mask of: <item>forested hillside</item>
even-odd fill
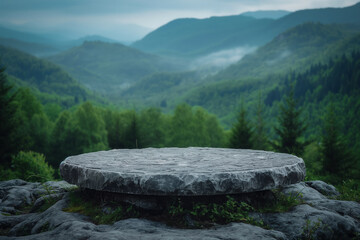
[[[280,84],[280,79],[289,72],[294,71],[300,74],[310,68],[312,64],[326,63],[332,58],[345,54],[349,54],[355,50],[360,49],[360,37],[357,28],[339,25],[327,25],[316,23],[306,23],[293,28],[279,35],[274,40],[260,48],[253,53],[247,55],[238,62],[214,75],[204,78],[199,74],[194,73],[190,75],[184,74],[155,74],[140,81],[129,89],[125,89],[121,95],[130,102],[134,102],[138,105],[158,106],[165,110],[171,109],[180,103],[185,101],[191,105],[201,106],[220,117],[225,125],[230,127],[235,115],[236,107],[242,99],[248,102],[255,102],[259,91],[265,96],[275,85]]]
[[[154,53],[189,57],[192,56],[205,55],[216,51],[243,46],[260,46],[270,41],[279,34],[297,25],[308,22],[317,22],[325,24],[351,24],[360,25],[360,20],[359,18],[360,4],[344,8],[313,9],[297,11],[289,14],[277,20],[271,19],[258,19],[241,15],[237,16],[219,17],[214,17],[206,19],[177,19],[161,27],[150,33],[139,41],[134,43],[133,46],[142,50]]]
[[[108,42],[89,41],[43,60],[10,47],[0,46],[0,161],[0,179],[36,177],[37,181],[49,180],[63,159],[68,156],[88,152],[118,148],[181,147],[197,146],[210,147],[250,148],[290,153],[305,158],[309,179],[325,179],[335,183],[351,178],[359,180],[360,172],[360,83],[360,3],[350,7],[335,9],[316,9],[293,12],[279,18],[257,18],[242,15],[201,19],[177,19],[157,29],[133,45],[140,49],[172,56],[158,56],[96,36],[91,36],[86,39],[102,39]],[[0,34],[7,33],[1,41],[18,48],[41,50],[46,42],[46,38],[0,28]],[[226,49],[224,56],[231,58],[238,53],[233,49],[240,46],[256,46],[251,53],[239,57],[234,64],[218,72],[218,68],[202,68],[198,61],[207,61],[206,57],[220,57],[214,53]],[[35,166],[34,170],[22,172],[15,167],[18,161]],[[28,36],[34,43],[21,41]]]
[[[336,54],[346,53],[360,47],[360,43],[357,41],[359,37],[360,28],[343,25],[326,25],[318,23],[305,23],[290,29],[280,34],[267,44],[259,48],[253,53],[246,56],[238,62],[225,69],[214,76],[214,80],[231,80],[246,77],[265,77],[270,74],[276,74],[285,72],[291,70],[296,70],[303,71],[312,64],[323,61],[327,61],[331,57],[338,55]],[[344,44],[350,40],[353,44]]]
[[[250,17],[239,15],[240,16],[214,17],[206,19],[178,19],[171,22],[150,33],[141,40],[131,45],[137,48],[146,51],[159,54],[179,56],[192,56],[205,55],[217,51],[242,45],[258,46],[262,44],[267,40],[258,34],[264,31],[273,20],[269,19],[257,19]]]
[[[52,54],[53,54],[59,51],[60,50],[55,47],[44,44],[39,43],[27,42],[15,39],[7,38],[0,38],[0,45],[17,49],[24,52],[28,53],[32,55],[40,57],[45,55]]]
[[[83,84],[92,89],[106,94],[117,93],[123,89],[128,87],[141,78],[158,71],[166,69],[171,69],[171,65],[165,62],[164,60],[157,56],[145,53],[118,43],[108,43],[96,41],[94,42],[86,42],[79,47],[75,47],[69,50],[54,56],[48,57],[47,59],[61,66]]]
[[[69,107],[86,100],[95,99],[99,99],[83,87],[66,72],[56,65],[50,62],[40,59],[28,54],[8,47],[4,47],[0,45],[1,64],[6,67],[6,73],[10,76],[9,78],[13,84],[23,87],[28,87],[37,92],[42,102],[47,104],[47,102],[60,104],[64,107]]]

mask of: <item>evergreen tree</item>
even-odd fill
[[[297,109],[296,104],[294,97],[294,91],[293,86],[289,93],[285,98],[285,102],[280,106],[280,114],[278,120],[280,126],[275,128],[275,133],[279,136],[279,140],[272,143],[275,150],[279,152],[288,153],[298,155],[302,154],[307,143],[308,142],[301,141],[301,138],[307,127],[303,122],[301,118],[302,109]]]
[[[108,110],[105,115],[106,128],[107,132],[109,147],[112,149],[120,149],[125,148],[126,143],[125,142],[125,131],[126,129],[125,124],[126,120],[124,116],[118,112],[112,112]]]
[[[163,147],[165,144],[165,126],[164,119],[160,110],[156,108],[149,108],[141,112],[139,119],[139,129],[140,143],[141,147]]]
[[[169,146],[176,147],[183,147],[196,146],[196,140],[194,134],[195,129],[193,125],[194,119],[191,106],[187,104],[181,104],[176,107],[174,114],[171,119],[171,128],[169,132],[170,134],[170,141]]]
[[[55,125],[52,131],[51,138],[50,153],[48,158],[50,163],[55,169],[58,168],[60,163],[68,156],[79,153],[80,152],[74,152],[74,148],[73,143],[74,136],[71,136],[71,131],[69,131],[71,114],[67,111],[63,111],[59,116],[55,123]]]
[[[352,157],[350,152],[345,143],[343,136],[341,136],[340,131],[339,122],[335,112],[335,108],[333,103],[331,103],[328,108],[327,112],[325,116],[323,131],[321,151],[323,160],[323,166],[324,170],[330,173],[339,175],[350,169],[350,165],[352,161]]]
[[[212,115],[209,115],[206,119],[204,125],[205,123],[206,128],[206,132],[208,136],[208,141],[207,146],[212,147],[224,147],[226,143],[226,140],[223,128],[220,125],[216,117]]]
[[[263,111],[264,105],[262,100],[261,91],[259,94],[258,101],[256,107],[256,121],[253,134],[253,147],[254,149],[263,150],[267,150],[268,148],[268,139],[266,135],[265,124],[263,117]]]
[[[70,126],[66,127],[68,136],[71,136],[71,146],[73,154],[78,154],[86,152],[90,152],[94,151],[105,150],[108,148],[107,135],[103,119],[98,112],[91,103],[85,102],[77,109],[70,120]]]
[[[130,117],[130,121],[126,129],[125,134],[125,148],[133,149],[136,148],[140,148],[141,146],[139,145],[140,141],[139,134],[138,118],[136,113],[135,111],[131,111],[129,117]]]
[[[8,165],[11,160],[11,155],[16,154],[22,148],[24,144],[21,131],[17,128],[21,125],[17,117],[17,106],[15,103],[15,94],[10,93],[12,88],[9,84],[8,86],[5,73],[5,68],[0,66],[0,164]]]
[[[229,141],[229,147],[232,148],[251,149],[253,146],[252,139],[252,135],[253,133],[251,128],[249,124],[246,119],[246,112],[242,103],[240,112],[236,123],[231,130],[231,133]]]

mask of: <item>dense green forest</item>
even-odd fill
[[[327,25],[316,23],[305,23],[285,31],[268,43],[247,55],[240,60],[214,75],[204,75],[197,71],[183,73],[155,73],[143,78],[127,88],[123,89],[117,97],[112,99],[128,107],[133,105],[140,106],[157,106],[166,112],[171,111],[180,103],[186,102],[192,105],[199,105],[218,116],[222,124],[229,127],[235,119],[236,107],[243,97],[247,103],[255,103],[259,91],[262,91],[264,96],[276,85],[281,85],[280,80],[287,72],[295,71],[301,73],[320,63],[326,64],[330,58],[334,59],[343,54],[349,55],[353,51],[360,49],[358,28],[353,26],[337,25]]]
[[[307,72],[284,75],[281,80],[282,84],[263,96],[260,92],[254,105],[242,101],[237,120],[232,123],[233,127],[225,131],[216,117],[200,107],[192,107],[187,104],[179,104],[173,113],[165,114],[156,108],[147,108],[141,111],[115,109],[86,101],[69,108],[50,108],[40,102],[30,89],[23,87],[11,88],[3,68],[1,72],[1,100],[3,107],[1,112],[2,132],[1,136],[2,168],[1,179],[17,176],[16,162],[23,158],[30,159],[38,157],[47,161],[53,169],[57,169],[60,162],[68,156],[87,152],[117,148],[176,147],[200,146],[207,147],[228,147],[261,149],[292,153],[305,158],[310,176],[332,176],[331,180],[342,178],[345,171],[347,177],[358,178],[359,174],[360,125],[358,119],[360,108],[359,88],[360,84],[360,52],[354,52],[349,56],[344,55],[325,64],[313,65]],[[203,102],[208,102],[207,97],[201,96]],[[342,156],[342,163],[334,156]]]
[[[153,32],[132,46],[173,54],[181,52],[176,58],[154,55],[117,43],[94,41],[85,43],[53,56],[42,59],[9,47],[0,46],[0,121],[0,179],[19,178],[30,180],[42,181],[60,177],[57,170],[61,161],[68,156],[88,152],[120,148],[175,147],[214,147],[258,149],[290,153],[302,157],[306,162],[308,179],[322,179],[334,184],[340,184],[347,179],[355,179],[355,183],[360,181],[360,92],[360,40],[358,18],[352,17],[359,12],[360,3],[349,8],[298,11],[277,19],[257,19],[245,16],[216,17],[202,20],[188,19],[175,20]],[[258,44],[264,44],[232,65],[218,72],[208,72],[188,67],[198,60],[198,56],[251,41],[260,36]],[[43,39],[32,36],[36,44],[23,42],[19,39],[13,43],[13,47],[24,48],[38,47],[45,50]],[[13,35],[27,36],[17,32],[9,32]],[[243,33],[249,34],[246,38],[238,38]],[[166,38],[171,32],[173,39]],[[158,46],[149,46],[155,42]]]
[[[116,94],[123,89],[144,77],[157,71],[172,70],[173,65],[165,61],[162,57],[142,52],[119,43],[111,43],[96,41],[86,41],[80,46],[75,47],[53,56],[47,57],[47,59],[63,67],[68,72],[83,84],[92,89],[107,95]]]
[[[58,66],[45,60],[37,58],[31,55],[12,48],[6,47],[0,45],[0,50],[1,62],[6,63],[6,71],[9,75],[13,84],[20,87],[26,87],[32,90],[42,103],[57,104],[63,107],[69,107],[86,100],[95,100],[101,102],[102,100],[79,83],[66,72]]]

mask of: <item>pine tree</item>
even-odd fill
[[[339,175],[345,171],[349,169],[352,159],[351,153],[344,143],[344,139],[340,132],[340,125],[337,116],[335,112],[335,108],[333,103],[331,103],[328,108],[327,112],[325,116],[324,123],[321,150],[324,170],[330,173]]]
[[[280,152],[293,154],[297,155],[301,155],[304,151],[304,149],[307,144],[308,143],[300,140],[305,131],[307,127],[303,122],[301,118],[302,109],[297,109],[296,104],[294,97],[294,91],[293,86],[288,95],[285,99],[285,101],[280,107],[280,114],[278,120],[280,126],[275,128],[275,132],[279,137],[278,141],[272,142],[272,145],[276,151]]]
[[[251,139],[252,139],[252,135],[253,133],[249,124],[246,119],[246,111],[242,104],[241,109],[236,123],[231,130],[230,140],[229,141],[229,147],[232,148],[251,149],[253,146]]]
[[[254,149],[263,150],[267,150],[268,148],[268,139],[266,135],[265,124],[263,117],[263,110],[264,106],[261,93],[259,93],[258,102],[256,108],[256,121],[253,134],[253,141],[252,139]]]
[[[21,133],[17,129],[20,124],[17,117],[17,107],[14,100],[15,94],[11,93],[12,88],[7,82],[5,72],[5,68],[0,66],[0,164],[8,165],[10,163],[12,154],[16,154],[22,148],[23,142],[21,137]]]
[[[139,143],[140,143],[139,134],[138,117],[135,111],[132,111],[129,116],[130,118],[130,120],[129,124],[126,129],[125,134],[125,148],[127,148],[131,149],[140,148]]]

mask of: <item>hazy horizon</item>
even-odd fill
[[[284,0],[269,1],[271,0],[244,1],[226,0],[227,1],[213,0],[200,0],[188,1],[190,0],[172,2],[168,1],[157,0],[149,2],[142,0],[108,0],[99,2],[94,0],[83,1],[79,0],[75,1],[71,0],[56,1],[36,0],[2,0],[0,4],[0,25],[6,27],[18,30],[43,34],[62,35],[62,36],[74,39],[90,35],[99,35],[119,41],[126,41],[131,42],[141,38],[151,31],[177,18],[207,18],[213,16],[220,16],[235,15],[250,11],[271,10],[279,10],[294,11],[304,9],[335,7],[346,7],[356,4],[359,0],[328,0],[318,1],[310,0],[298,2],[291,2]]]

